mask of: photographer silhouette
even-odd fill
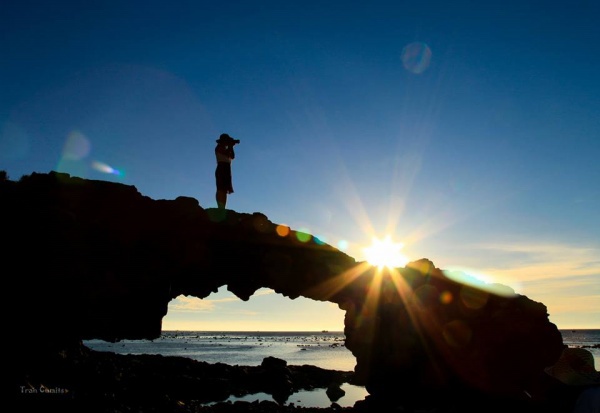
[[[216,192],[216,200],[219,209],[225,209],[227,201],[227,195],[234,192],[232,183],[231,164],[232,161],[235,157],[234,146],[240,143],[240,140],[234,139],[227,134],[222,133],[217,141],[215,152],[217,163],[215,174],[217,191]]]

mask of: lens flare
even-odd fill
[[[71,132],[68,136],[64,146],[62,155],[64,160],[80,160],[88,156],[91,150],[91,144],[88,138],[84,134],[77,130]]]
[[[441,293],[439,299],[442,304],[450,304],[453,300],[453,296],[451,292],[449,291],[445,291]]]
[[[296,237],[298,240],[299,241],[305,243],[309,241],[312,237],[310,233],[307,231],[300,231],[296,232]]]
[[[315,236],[314,235],[313,240],[317,245],[324,245],[326,244],[326,240],[325,237],[321,236]]]
[[[401,57],[404,67],[409,71],[416,74],[421,74],[428,68],[431,60],[432,53],[427,44],[420,42],[413,42],[404,47]]]
[[[285,237],[289,235],[290,231],[290,227],[286,225],[280,225],[282,224],[278,225],[277,224],[276,230],[277,234],[281,237]]]
[[[512,297],[516,295],[514,290],[508,286],[496,283],[491,276],[482,273],[474,270],[458,268],[451,268],[443,271],[445,276],[452,280],[473,288],[500,296],[508,297]],[[466,298],[469,303],[474,302],[470,298]]]
[[[93,167],[92,168],[104,173],[120,176],[124,174],[121,171],[117,170],[106,164],[98,161],[93,161],[91,165]]]

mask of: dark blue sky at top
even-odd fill
[[[266,210],[274,207],[254,200],[280,199],[296,206],[311,195],[328,203],[339,183],[333,170],[341,166],[366,203],[389,195],[393,167],[402,180],[411,161],[418,157],[418,171],[412,171],[411,186],[423,188],[427,199],[461,188],[484,199],[489,192],[528,188],[554,194],[552,203],[544,198],[548,216],[567,213],[556,197],[600,197],[591,187],[599,176],[597,164],[600,101],[598,3],[594,2],[342,2],[134,2],[18,2],[3,2],[1,17],[2,52],[0,122],[28,138],[24,148],[7,147],[3,161],[11,176],[56,168],[68,133],[76,129],[89,137],[95,157],[128,173],[118,178],[80,169],[66,172],[122,181],[155,198],[191,195],[208,207],[212,202],[212,138],[225,131],[242,139],[236,164],[236,181],[241,209]],[[426,44],[432,52],[431,64],[420,74],[402,68],[401,52],[411,41]],[[512,206],[517,210],[540,197],[535,191]],[[206,175],[204,188],[197,184]]]

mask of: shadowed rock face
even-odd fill
[[[258,288],[270,288],[292,300],[300,296],[337,303],[345,312],[346,347],[357,357],[356,378],[377,398],[418,397],[443,397],[463,391],[517,398],[532,379],[559,358],[564,343],[555,325],[549,322],[546,306],[519,295],[499,295],[451,280],[428,259],[418,260],[400,269],[379,271],[306,234],[280,230],[261,213],[248,214],[201,208],[194,198],[180,197],[174,200],[154,200],[140,194],[134,186],[82,179],[59,173],[32,174],[17,181],[0,180],[1,217],[5,245],[2,261],[3,273],[15,281],[16,288],[11,293],[19,303],[10,317],[16,321],[17,353],[20,357],[94,338],[109,340],[158,338],[169,301],[181,294],[205,298],[223,285],[243,300],[248,300]]]

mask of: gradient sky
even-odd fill
[[[547,305],[551,320],[560,328],[600,328],[600,2],[596,1],[409,1],[103,1],[99,2],[7,0],[0,7],[0,167],[14,180],[33,172],[63,171],[79,177],[127,183],[153,199],[196,198],[202,207],[215,207],[214,146],[220,132],[241,140],[233,166],[234,191],[226,206],[241,213],[263,212],[271,221],[312,233],[360,261],[373,236],[391,235],[410,259],[429,258],[441,269],[462,269],[489,282],[498,282]],[[223,289],[204,300],[182,297],[172,302],[164,329],[231,330],[343,330],[343,313],[332,304],[287,299],[262,289],[248,302],[242,302]]]

